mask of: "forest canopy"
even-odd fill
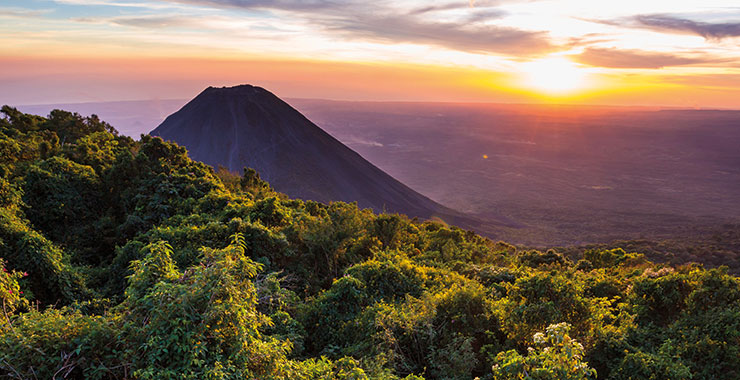
[[[236,174],[191,160],[182,146],[144,135],[138,140],[119,135],[113,127],[97,118],[56,110],[46,117],[25,114],[5,105],[0,120],[0,288],[3,312],[0,322],[0,376],[21,379],[243,379],[675,379],[740,379],[740,281],[724,268],[706,269],[698,264],[654,264],[643,253],[617,248],[596,247],[566,255],[553,249],[543,252],[494,241],[438,221],[421,221],[394,214],[377,214],[340,201],[329,204],[291,199],[273,190],[252,168]]]

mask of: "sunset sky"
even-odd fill
[[[624,0],[614,1],[568,0],[430,1],[248,0],[3,0],[0,4],[0,103],[11,105],[147,99],[190,98],[209,85],[220,86],[247,83],[260,85],[284,97],[372,100],[465,101],[521,103],[561,103],[740,108],[740,3],[736,0]]]

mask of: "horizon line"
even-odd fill
[[[315,101],[350,103],[378,103],[413,104],[439,104],[462,105],[489,105],[512,106],[549,107],[578,108],[576,107],[591,108],[606,108],[627,110],[628,109],[635,109],[655,111],[667,110],[674,111],[684,110],[687,111],[740,111],[740,108],[708,107],[692,107],[657,105],[634,105],[600,104],[532,102],[533,103],[511,102],[462,101],[456,101],[452,100],[446,101],[402,100],[378,100],[374,99],[362,100],[336,99],[319,97],[320,98],[298,97],[278,97],[284,100]],[[2,105],[7,105],[11,107],[32,107],[72,105],[86,105],[120,103],[133,103],[142,102],[147,103],[161,101],[166,102],[179,101],[188,102],[195,98],[132,99],[95,101],[71,102],[51,102],[28,104],[23,104],[11,105],[7,103]]]

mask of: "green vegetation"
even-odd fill
[[[564,254],[554,251],[525,250],[434,221],[421,222],[398,215],[376,215],[353,204],[291,200],[271,189],[253,169],[240,176],[190,160],[184,148],[144,135],[138,142],[116,134],[115,129],[95,118],[55,110],[48,118],[27,115],[5,106],[0,124],[0,280],[0,376],[9,378],[172,379],[521,379],[734,379],[740,378],[740,281],[723,268],[706,270],[694,263],[675,266],[653,263],[640,253],[604,248]]]
[[[715,267],[726,266],[731,274],[740,274],[740,224],[727,223],[720,226],[708,227],[697,227],[690,230],[682,231],[681,236],[677,236],[667,239],[661,239],[617,241],[607,244],[593,244],[575,247],[562,248],[563,253],[572,257],[580,257],[587,251],[599,251],[618,248],[622,248],[631,252],[640,252],[653,261],[662,262],[678,265],[688,262],[699,262],[708,267]]]

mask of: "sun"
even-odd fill
[[[538,91],[552,95],[560,95],[574,92],[584,87],[586,80],[586,72],[576,64],[563,57],[551,57],[524,63],[521,68],[525,85]]]

